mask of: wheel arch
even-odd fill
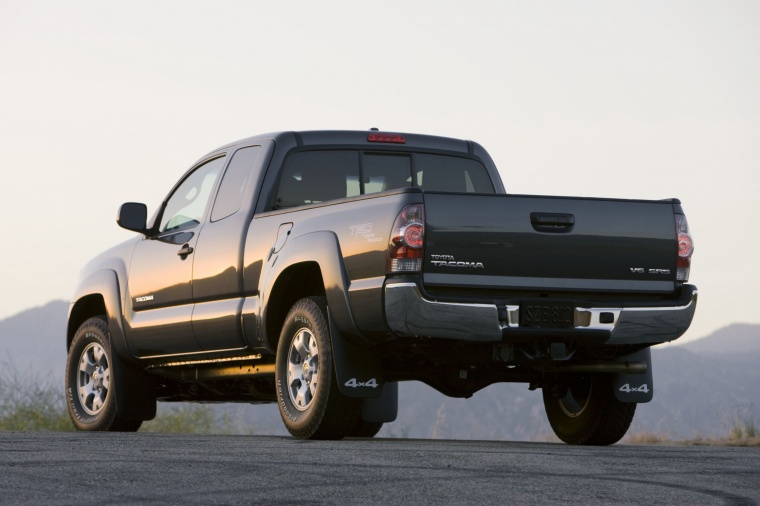
[[[383,374],[379,357],[368,348],[367,343],[356,327],[348,299],[349,278],[343,262],[343,258],[337,236],[331,232],[314,232],[289,240],[278,254],[273,254],[266,264],[269,271],[263,278],[267,280],[262,295],[263,305],[262,314],[266,343],[270,350],[275,351],[286,316],[297,299],[313,296],[326,296],[335,368],[342,394],[351,397],[378,397],[382,395]],[[352,378],[363,383],[374,377],[376,387],[348,387],[347,382]],[[395,411],[391,416],[390,411],[385,416],[390,419],[395,418]]]
[[[75,334],[80,325],[89,318],[102,315],[106,317],[111,338],[111,343],[115,352],[130,362],[135,359],[128,350],[124,333],[120,287],[118,275],[114,270],[104,269],[91,273],[78,284],[69,312],[67,327],[66,346],[68,350]]]
[[[265,334],[267,346],[272,350],[276,350],[280,334],[280,330],[291,307],[300,299],[312,296],[325,296],[323,275],[318,263],[314,261],[306,261],[289,266],[281,272],[269,293],[264,320],[265,324]]]
[[[89,318],[101,315],[107,315],[107,309],[105,305],[105,301],[103,295],[99,293],[87,295],[75,301],[71,306],[67,327],[67,340],[66,344],[67,350],[70,348],[73,338],[80,326]]]

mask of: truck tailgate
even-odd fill
[[[652,201],[513,195],[476,195],[426,192],[424,196],[426,229],[423,281],[427,287],[490,288],[501,290],[611,292],[667,294],[675,291],[677,245],[673,206],[677,201]]]

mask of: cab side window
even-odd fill
[[[253,146],[240,149],[234,154],[224,175],[211,213],[211,221],[216,222],[237,213],[241,206],[244,192],[254,164],[261,150],[261,146]]]
[[[191,228],[199,224],[204,215],[217,179],[224,165],[225,158],[223,156],[207,162],[200,166],[186,178],[169,198],[163,212],[159,228],[160,233]]]

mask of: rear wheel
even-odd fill
[[[79,430],[96,431],[117,431],[132,432],[138,430],[143,421],[125,419],[117,414],[116,406],[115,389],[128,387],[120,383],[120,378],[113,374],[113,361],[109,338],[108,325],[102,317],[95,317],[87,320],[80,326],[72,341],[69,351],[66,369],[66,387],[68,411],[74,424]]]
[[[577,445],[608,445],[616,443],[626,434],[635,413],[636,404],[619,402],[614,394],[611,374],[590,374],[573,378],[566,384],[543,389],[543,398],[547,417],[556,435],[565,443]]]
[[[291,309],[285,320],[278,345],[276,363],[276,381],[277,395],[281,416],[288,431],[295,437],[301,439],[339,439],[351,435],[360,414],[361,400],[343,396],[339,391],[333,363],[332,350],[325,297],[310,297],[298,301]]]

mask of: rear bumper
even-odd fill
[[[655,307],[588,307],[580,306],[575,309],[573,329],[540,329],[519,327],[520,305],[505,305],[438,302],[425,299],[415,283],[402,282],[385,284],[385,312],[388,325],[397,336],[421,336],[477,342],[522,342],[535,339],[548,339],[558,341],[577,341],[592,344],[651,344],[672,341],[683,335],[691,323],[696,308],[697,290],[693,285],[684,285],[683,296],[671,305]],[[611,320],[611,323],[601,323],[600,319]]]

